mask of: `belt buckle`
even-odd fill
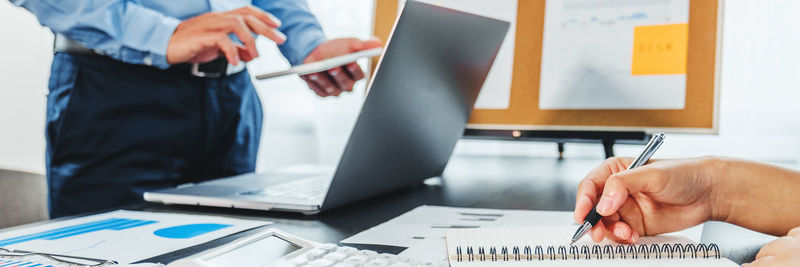
[[[198,77],[211,78],[219,78],[227,75],[228,63],[225,57],[219,57],[211,61],[204,63],[196,63],[192,64],[191,71],[191,75]]]
[[[219,78],[223,75],[222,74],[221,72],[206,72],[200,71],[200,63],[193,63],[191,69],[191,75],[196,76],[194,77],[211,78]]]

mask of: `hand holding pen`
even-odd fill
[[[607,238],[620,243],[635,243],[640,236],[667,233],[685,229],[712,219],[712,205],[715,198],[709,168],[716,168],[718,159],[713,157],[700,158],[671,160],[641,160],[637,162],[648,164],[635,168],[628,169],[635,162],[633,158],[610,158],[590,172],[578,186],[574,218],[577,223],[584,223],[584,219],[597,204],[596,211],[602,218],[587,233],[597,242]]]
[[[685,229],[712,219],[712,204],[715,199],[710,168],[717,168],[719,159],[712,157],[669,160],[651,160],[645,165],[632,169],[627,168],[634,162],[634,158],[610,158],[590,172],[579,185],[576,200],[574,219],[581,224],[597,203],[597,213],[604,217],[592,227],[588,234],[597,242],[607,238],[619,243],[635,243],[640,236],[667,233]]]
[[[607,216],[614,215],[611,211],[615,199],[622,195],[622,192],[627,190],[616,191],[610,190],[608,194],[605,193],[598,204],[585,217],[583,222],[571,239],[571,244],[575,242],[585,235],[591,228],[598,225],[603,216]],[[642,166],[648,161],[661,145],[664,142],[665,135],[660,132],[653,135],[639,156],[631,162],[627,169],[630,170]],[[635,242],[637,238],[636,233],[631,234],[619,233]],[[605,183],[618,182],[618,179],[609,178]],[[578,210],[577,207],[578,201],[583,200],[579,197],[576,201],[576,215]],[[628,189],[625,195],[631,192]],[[580,196],[580,191],[578,195]]]

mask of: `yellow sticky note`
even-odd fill
[[[644,26],[638,26],[634,28],[632,64],[632,75],[684,74],[686,73],[687,58],[688,50],[688,23],[680,24],[658,25]]]

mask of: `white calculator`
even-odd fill
[[[406,258],[391,254],[380,254],[374,251],[366,250],[360,250],[350,247],[341,247],[334,244],[323,244],[306,240],[283,232],[276,229],[271,228],[256,234],[242,238],[225,245],[205,251],[187,258],[178,260],[167,265],[167,267],[227,267],[231,266],[244,267],[281,267],[320,266],[343,267],[380,266],[415,267],[420,266],[443,267],[449,266],[446,262],[438,263],[423,262]]]

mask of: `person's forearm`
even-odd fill
[[[135,1],[112,0],[102,1],[24,0],[13,0],[12,3],[26,9],[35,14],[41,24],[48,27],[54,32],[62,35],[88,48],[120,61],[128,63],[150,65],[164,69],[170,66],[166,59],[166,52],[168,43],[180,20],[143,6]]]
[[[292,65],[297,65],[302,64],[310,53],[321,44],[327,40],[324,34],[321,26],[314,15],[312,14],[306,1],[288,0],[254,0],[253,4],[276,16],[283,22],[278,30],[287,36],[286,42],[278,47],[282,53]]]
[[[726,222],[764,233],[781,236],[786,234],[789,230],[800,225],[800,172],[767,164],[729,158],[716,158],[709,174],[714,179],[712,219]]]

